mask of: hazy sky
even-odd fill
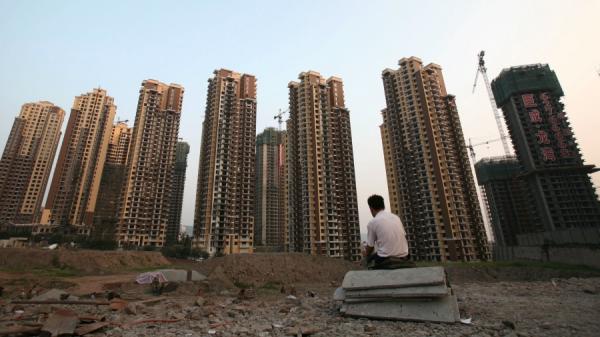
[[[465,137],[477,142],[499,138],[483,82],[471,93],[479,50],[485,50],[489,75],[492,79],[505,67],[534,63],[548,63],[557,74],[565,93],[566,110],[586,162],[600,165],[600,153],[596,136],[600,131],[600,109],[597,101],[600,97],[600,1],[224,1],[50,1],[0,0],[0,147],[4,146],[14,118],[24,103],[47,99],[69,112],[75,96],[100,86],[116,99],[118,117],[133,122],[141,81],[150,78],[185,86],[180,136],[190,144],[183,216],[183,225],[192,225],[199,156],[201,129],[205,107],[207,80],[218,67],[256,75],[258,80],[257,132],[277,124],[273,117],[279,109],[288,106],[287,84],[303,71],[315,70],[327,77],[334,75],[344,79],[346,100],[351,116],[361,227],[363,232],[370,217],[365,199],[372,193],[388,195],[379,127],[382,121],[380,111],[385,105],[381,73],[384,68],[396,68],[401,57],[418,56],[426,63],[434,62],[442,66],[448,92],[456,96]],[[476,148],[478,158],[502,154],[502,146],[498,142]],[[593,176],[596,187],[600,184],[600,173]]]

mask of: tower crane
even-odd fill
[[[485,52],[482,50],[478,55],[479,62],[473,87],[473,93],[477,84],[477,80],[480,72],[482,76],[488,93],[488,94],[492,109],[499,133],[500,137],[498,140],[501,140],[505,154],[506,156],[510,155],[510,149],[508,144],[506,135],[504,131],[501,118],[496,104],[488,77],[484,59]]]
[[[474,144],[473,144],[471,139],[469,137],[469,143],[467,147],[468,147],[471,158],[472,158],[473,164],[475,164],[476,158],[474,147],[485,145],[496,142],[502,140],[502,138],[499,138],[486,141]]]
[[[283,116],[284,114],[289,112],[289,109],[283,110],[282,112],[282,109],[279,109],[279,113],[273,117],[278,120],[279,129],[277,130],[280,131],[282,130]]]

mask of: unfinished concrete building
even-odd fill
[[[523,177],[532,196],[528,203],[538,219],[531,227],[537,227],[537,231],[551,232],[573,228],[600,228],[600,204],[590,179],[589,174],[598,170],[594,165],[585,165],[561,99],[564,94],[555,73],[546,65],[536,64],[504,69],[496,79],[492,81],[492,88],[498,107],[502,109],[509,132],[515,148],[515,152],[521,166]]]
[[[349,111],[345,106],[342,80],[336,77],[324,78],[316,71],[306,71],[299,75],[299,82],[289,82],[289,117],[287,124],[288,206],[288,232],[289,250],[352,260],[360,260],[360,236],[356,187]]]
[[[501,246],[517,246],[517,235],[534,231],[536,226],[535,214],[531,214],[529,208],[530,192],[526,187],[520,174],[521,168],[519,163],[515,156],[502,156],[482,159],[474,165],[478,183],[482,187],[494,237],[494,245]]]
[[[91,92],[75,97],[68,122],[41,222],[45,224],[55,224],[65,227],[72,226],[73,231],[82,234],[89,234],[92,228],[100,182],[104,166],[116,111],[116,106],[112,97],[108,96],[105,89],[96,88]]]
[[[117,122],[113,126],[108,147],[107,155],[102,175],[94,219],[94,225],[92,231],[92,236],[97,239],[112,240],[115,238],[116,227],[118,220],[118,213],[121,202],[121,194],[123,187],[126,171],[126,166],[132,130],[125,122]]]
[[[41,206],[60,137],[60,131],[64,117],[64,110],[49,102],[42,101],[35,103],[27,103],[22,106],[19,114],[15,119],[0,161],[0,225],[38,222]]]
[[[176,154],[175,165],[173,173],[173,179],[170,207],[171,207],[167,224],[167,229],[166,244],[172,244],[177,243],[181,227],[181,218],[183,203],[185,181],[187,166],[187,159],[190,149],[189,144],[180,140],[176,146]]]
[[[398,70],[385,69],[382,74],[387,106],[382,112],[383,122],[381,129],[390,201],[391,211],[399,215],[406,229],[410,256],[416,260],[445,261],[489,260],[490,253],[481,212],[454,97],[447,93],[440,66],[432,63],[424,67],[419,57],[401,58]]]
[[[255,165],[256,117],[256,79],[253,75],[243,74],[224,69],[214,71],[214,77],[209,80],[205,117],[203,122],[194,224],[194,241],[197,246],[211,254],[253,253],[254,225]]]
[[[257,135],[256,142],[256,181],[255,212],[255,234],[254,243],[256,248],[268,251],[283,251],[285,244],[285,234],[287,199],[284,193],[287,182],[285,174],[285,150],[284,145],[285,131],[279,131],[274,128],[266,128],[263,132]]]
[[[176,84],[167,84],[150,79],[142,82],[127,161],[125,180],[119,212],[119,221],[117,229],[117,240],[120,246],[145,246],[162,247],[165,242],[170,209],[171,196],[173,189],[173,171],[175,166],[176,152],[184,88]]]

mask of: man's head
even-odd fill
[[[384,209],[385,209],[384,200],[382,196],[378,195],[373,195],[368,198],[368,204],[372,215],[374,216],[380,211]]]

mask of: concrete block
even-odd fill
[[[345,294],[345,290],[343,288],[339,287],[335,290],[334,295],[334,300],[338,301],[342,301],[346,298]]]
[[[395,320],[418,321],[444,322],[449,323],[457,322],[460,319],[457,301],[455,296],[449,296],[427,301],[416,301],[388,302],[364,303],[345,303],[345,310],[343,313],[348,316]]]
[[[399,288],[379,289],[357,290],[347,290],[344,295],[346,299],[355,298],[371,298],[375,299],[390,298],[394,299],[403,298],[433,298],[446,296],[450,294],[450,289],[445,285],[433,285],[431,286],[423,286]]]
[[[191,271],[191,275],[188,270],[174,269],[164,269],[156,271],[163,274],[165,278],[168,282],[175,282],[198,281],[202,281],[206,279],[206,276],[196,271]]]
[[[80,299],[76,296],[70,295],[70,294],[63,290],[57,289],[51,289],[46,292],[37,296],[34,297],[30,300],[34,301],[38,301],[61,300],[65,300],[74,301]]]
[[[390,270],[371,270],[351,271],[346,274],[341,286],[346,290],[377,289],[388,288],[396,288],[420,286],[431,285],[441,285],[445,284],[445,275],[443,267],[424,267],[420,268],[414,268]]]

